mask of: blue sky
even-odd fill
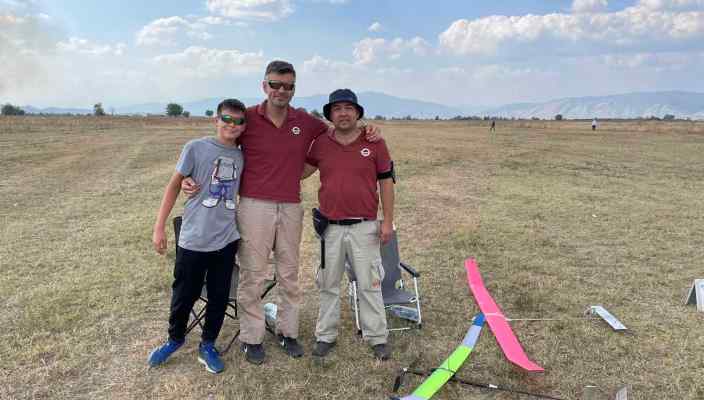
[[[269,60],[280,57],[294,63],[299,74],[297,96],[327,93],[342,86],[361,91],[373,90],[403,97],[428,100],[450,105],[479,106],[546,100],[553,98],[612,94],[637,91],[676,90],[704,91],[704,0],[649,0],[497,1],[439,0],[435,1],[309,0],[90,1],[0,0],[0,103],[88,107],[97,102],[116,107],[155,101],[189,101],[213,97],[259,97],[263,69]]]

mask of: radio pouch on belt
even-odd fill
[[[324,270],[325,264],[325,244],[324,235],[327,228],[329,224],[328,218],[323,215],[318,208],[313,208],[312,213],[313,223],[314,229],[321,242],[321,263],[320,268]]]

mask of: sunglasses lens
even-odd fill
[[[239,125],[243,125],[246,121],[246,119],[244,118],[234,118],[228,115],[221,115],[220,117],[221,121],[227,124]]]
[[[295,88],[295,84],[293,83],[286,83],[279,81],[273,81],[269,80],[268,83],[269,87],[274,90],[278,90],[283,87],[285,91],[291,91]]]

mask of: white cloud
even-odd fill
[[[47,20],[36,13],[24,14],[20,16],[10,9],[15,8],[22,9],[18,12],[26,12],[32,2],[15,2],[18,4],[12,4],[0,14],[0,63],[2,72],[0,74],[0,95],[19,93],[29,90],[38,82],[44,80],[47,70],[44,60],[56,51],[56,43],[54,37],[55,32],[52,26],[47,24]]]
[[[160,46],[176,44],[176,38],[182,31],[190,38],[201,40],[208,40],[212,38],[212,35],[206,31],[207,25],[218,25],[227,24],[226,20],[222,18],[213,16],[200,18],[196,20],[192,18],[185,18],[178,16],[169,17],[156,19],[145,26],[136,34],[137,46]]]
[[[463,19],[453,22],[450,27],[439,35],[440,46],[445,50],[456,55],[495,55],[503,50],[508,53],[512,50],[525,50],[528,45],[559,47],[562,52],[582,52],[591,45],[591,52],[610,52],[613,48],[628,49],[638,49],[649,46],[659,46],[663,48],[682,41],[695,41],[704,39],[704,11],[684,11],[678,12],[657,10],[639,4],[620,11],[608,13],[565,14],[557,13],[542,15],[504,16],[492,16],[471,20]]]
[[[699,10],[704,9],[704,0],[641,0],[637,3],[639,7],[646,8],[652,10]]]
[[[608,0],[574,0],[572,6],[572,11],[576,13],[591,13],[600,12],[606,10],[608,4]]]
[[[646,53],[622,54],[607,54],[600,57],[599,61],[608,66],[621,69],[642,70],[650,69],[659,72],[681,70],[704,63],[704,52],[673,52],[651,53]]]
[[[254,53],[243,53],[237,50],[214,49],[192,46],[179,53],[167,54],[154,57],[151,62],[157,66],[182,77],[204,79],[208,78],[213,79],[230,76],[238,76],[261,72],[265,67],[265,60],[262,52]]]
[[[421,78],[414,75],[413,69],[385,68],[379,68],[369,65],[332,60],[317,55],[304,62],[298,80],[298,95],[307,95],[327,93],[339,88],[349,88],[357,92],[371,90],[371,91],[391,93],[400,96],[414,97],[411,93],[412,89],[407,83]]]
[[[25,22],[24,18],[15,15],[9,14],[5,15],[0,15],[0,27],[9,27],[12,25],[17,25],[21,24]]]
[[[29,9],[37,7],[38,1],[36,0],[0,0],[0,5],[12,11],[25,11]]]
[[[231,18],[242,19],[248,19],[274,21],[279,20],[288,16],[293,13],[294,8],[290,0],[207,0],[206,5],[208,10],[212,13]]]
[[[310,60],[304,61],[302,70],[303,72],[314,76],[321,73],[332,73],[340,77],[349,76],[353,76],[360,73],[365,73],[369,71],[364,65],[330,60],[315,54]]]
[[[207,17],[202,17],[197,20],[198,23],[210,25],[229,25],[231,21],[227,19],[222,17],[216,16],[205,16]]]
[[[381,31],[382,27],[382,25],[378,22],[374,22],[368,27],[368,31],[373,32],[377,32]]]
[[[119,56],[123,54],[127,44],[122,43],[118,43],[114,45],[99,45],[88,40],[75,37],[71,37],[68,41],[61,41],[57,43],[57,49],[61,51],[68,52],[91,55],[104,55],[109,54]]]
[[[400,58],[403,53],[408,52],[418,55],[426,55],[430,49],[429,43],[422,38],[415,37],[407,40],[401,38],[397,38],[390,40],[379,38],[365,38],[358,42],[354,46],[353,55],[357,63],[364,64],[369,64],[379,60],[380,57],[386,57],[393,60]]]

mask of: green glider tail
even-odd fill
[[[438,392],[447,381],[451,379],[456,372],[469,357],[478,340],[480,333],[485,321],[483,313],[479,313],[474,318],[473,324],[469,329],[463,341],[443,363],[411,394],[400,398],[400,400],[430,400],[434,394]]]

